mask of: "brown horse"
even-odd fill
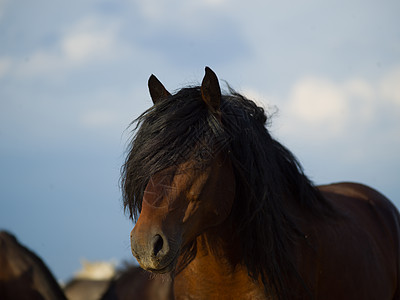
[[[60,287],[49,270],[40,258],[34,253],[20,244],[14,236],[4,231],[0,231],[0,299],[5,300],[66,300],[66,299]]]
[[[170,273],[174,279],[173,287],[175,299],[400,299],[399,278],[400,220],[399,213],[389,200],[371,188],[356,183],[341,183],[315,187],[305,175],[294,155],[271,136],[265,126],[267,119],[265,112],[252,101],[229,89],[229,93],[222,95],[217,76],[207,67],[201,86],[183,88],[172,96],[152,74],[149,80],[149,88],[154,105],[137,119],[137,126],[122,173],[122,186],[125,207],[137,222],[131,233],[131,251],[144,269],[157,273]]]

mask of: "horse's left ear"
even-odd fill
[[[160,81],[153,75],[151,75],[148,81],[148,85],[150,94],[153,102],[155,104],[160,100],[168,97],[171,95],[166,89]]]
[[[203,101],[205,102],[212,111],[214,113],[219,113],[220,111],[221,97],[221,91],[218,79],[215,73],[208,67],[206,67],[205,70],[205,75],[202,82],[201,87],[201,92]]]

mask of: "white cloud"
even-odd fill
[[[400,130],[400,93],[398,87],[400,83],[400,67],[384,76],[380,83],[372,83],[360,78],[352,78],[340,83],[322,77],[309,77],[301,79],[295,83],[289,95],[280,110],[289,122],[283,129],[287,134],[294,135],[299,134],[299,128],[304,129],[313,137],[328,139],[333,137],[346,136],[350,131],[363,130],[374,128],[378,129],[382,120],[391,121],[392,126],[388,130]]]
[[[279,115],[272,121],[272,133],[280,139],[299,148],[299,152],[308,149],[305,155],[309,155],[311,149],[317,147],[320,153],[334,152],[335,157],[340,157],[345,161],[355,163],[366,162],[370,159],[383,155],[389,160],[398,157],[398,150],[400,146],[400,107],[399,94],[397,89],[400,72],[400,68],[396,68],[382,76],[381,80],[374,82],[358,77],[351,78],[340,83],[327,78],[312,76],[301,78],[293,84],[286,98],[274,99],[256,92],[246,93],[250,98],[254,97],[261,100],[270,107],[270,103],[276,104],[279,110]]]
[[[309,125],[314,126],[324,124],[329,127],[330,130],[336,132],[341,129],[346,118],[347,111],[347,96],[346,91],[327,79],[315,78],[309,78],[302,79],[295,84],[289,97],[289,101],[286,108],[289,115]]]
[[[118,57],[124,49],[117,37],[118,25],[114,22],[110,23],[104,22],[105,21],[95,17],[88,17],[72,27],[62,39],[60,43],[62,52],[66,59],[72,62],[77,62],[88,61],[96,59],[110,59]]]
[[[65,37],[65,38],[62,42],[62,49],[68,59],[72,61],[82,61],[99,57],[109,54],[112,47],[114,43],[112,35],[108,34],[103,34],[94,32],[96,33],[79,33]]]
[[[15,73],[20,76],[28,76],[52,73],[66,70],[82,68],[88,64],[95,62],[106,62],[112,60],[118,60],[128,53],[128,46],[118,38],[119,25],[117,21],[103,19],[98,17],[88,16],[67,29],[57,42],[49,47],[36,50],[31,53],[26,61],[21,62],[14,64]],[[1,66],[0,68],[0,76],[1,74]]]

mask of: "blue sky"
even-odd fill
[[[129,234],[133,225],[123,213],[119,183],[119,173],[129,135],[126,129],[130,122],[152,104],[147,92],[147,79],[153,72],[171,92],[185,85],[201,82],[206,64],[237,90],[253,98],[274,114],[270,129],[273,135],[297,155],[311,179],[318,184],[348,180],[366,183],[378,189],[400,206],[400,38],[399,1],[264,1],[232,1],[224,0],[158,1],[154,0],[132,1],[48,1],[0,0],[0,228],[9,230],[44,259],[59,280],[68,279],[80,266],[80,260],[133,260],[130,253]]]

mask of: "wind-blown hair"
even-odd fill
[[[128,149],[129,153],[122,169],[122,186],[124,206],[129,212],[131,218],[136,219],[141,210],[143,194],[150,177],[160,171],[172,166],[176,166],[186,161],[191,157],[201,161],[207,160],[213,153],[213,149],[219,148],[224,144],[228,137],[220,123],[208,110],[205,104],[200,97],[200,88],[184,88],[172,97],[166,98],[150,108],[137,118],[131,125],[136,123],[135,134]]]
[[[235,173],[236,187],[235,199],[229,219],[241,243],[241,263],[247,267],[249,275],[256,280],[261,279],[267,292],[275,294],[280,299],[288,299],[290,292],[288,277],[297,277],[303,285],[295,267],[293,244],[302,233],[289,213],[286,206],[287,201],[297,201],[298,205],[312,214],[321,217],[334,214],[332,207],[327,203],[303,172],[302,168],[292,153],[282,145],[271,137],[266,127],[267,117],[263,109],[250,100],[232,90],[222,96],[220,118],[215,116],[202,100],[200,87],[190,87],[183,89],[159,102],[145,112],[135,121],[136,125],[135,134],[129,147],[129,153],[122,169],[122,185],[124,206],[129,212],[131,218],[137,218],[140,211],[144,191],[151,176],[160,171],[175,164],[179,164],[194,157],[203,157],[205,148],[207,153],[221,151],[229,156]],[[195,250],[193,244],[188,249]]]

